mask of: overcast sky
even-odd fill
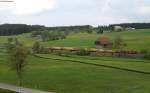
[[[12,3],[0,2],[0,24],[7,23],[19,23],[34,24],[38,24],[50,26],[55,26],[74,25],[87,25],[87,24],[96,26],[99,25],[106,25],[114,23],[138,22],[150,22],[150,0],[14,0],[14,2]]]

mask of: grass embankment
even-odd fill
[[[0,89],[0,93],[18,93],[16,92],[10,91],[8,90]]]

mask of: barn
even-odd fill
[[[95,42],[95,45],[98,46],[104,47],[105,48],[113,46],[112,45],[112,43],[110,39],[106,37],[102,37],[98,38]]]

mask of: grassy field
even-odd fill
[[[111,33],[105,32],[105,33],[101,35],[102,34],[93,34],[83,33],[73,34],[69,36],[68,37],[68,38],[63,40],[53,41],[45,42],[44,44],[48,45],[48,46],[50,45],[61,46],[78,47],[93,47],[94,43],[97,39],[99,37],[104,36],[108,37],[112,40],[114,39],[116,35],[120,35],[124,40],[127,45],[128,46],[124,47],[124,49],[137,50],[150,49],[150,29],[144,29],[140,30],[131,31],[123,32],[109,32]],[[140,47],[137,47],[138,46]]]
[[[16,37],[22,42],[28,46],[32,46],[33,43],[37,41],[40,41],[43,45],[48,46],[57,46],[74,47],[92,47],[94,46],[94,42],[96,41],[98,37],[104,36],[109,37],[112,41],[115,37],[115,36],[119,34],[124,40],[127,44],[128,45],[123,48],[123,49],[130,50],[142,50],[147,49],[145,50],[150,50],[150,29],[140,29],[142,30],[137,30],[122,32],[105,32],[104,34],[100,34],[92,33],[94,34],[82,33],[73,33],[69,35],[66,39],[60,40],[50,41],[42,42],[40,39],[36,38],[32,38],[30,37],[30,33],[28,34],[24,34],[16,36],[12,36],[12,37]],[[7,38],[10,36],[0,36],[0,43],[3,43],[7,41]]]
[[[44,90],[46,91],[50,91],[58,93],[150,93],[150,85],[149,87],[150,82],[149,77],[150,79],[150,74],[138,73],[143,72],[150,73],[150,61],[148,60],[140,59],[110,57],[96,57],[88,56],[66,55],[61,55],[61,56],[54,54],[38,54],[38,56],[45,58],[40,58],[33,56],[29,56],[28,61],[27,59],[28,64],[25,69],[23,81],[23,86],[31,88]],[[124,49],[133,49],[135,50],[150,49],[150,29],[146,29],[142,30],[133,31],[125,32],[118,32],[104,33],[103,35],[82,33],[72,34],[67,37],[68,38],[63,40],[51,41],[43,42],[39,39],[35,38],[30,38],[30,33],[11,37],[16,37],[26,45],[31,47],[34,42],[39,41],[43,43],[44,45],[49,46],[59,46],[82,47],[92,47],[94,42],[97,38],[101,36],[105,36],[109,37],[113,40],[116,35],[119,34],[123,37],[128,46],[124,47]],[[17,84],[16,81],[16,76],[14,72],[10,68],[9,70],[9,65],[7,61],[7,55],[5,54],[3,49],[0,49],[0,82],[13,84]],[[6,43],[8,36],[0,36],[0,44]],[[123,68],[121,69],[117,69],[109,67],[103,67],[105,66],[110,66],[118,68]],[[132,71],[122,70],[124,69],[134,70]],[[60,60],[53,60],[58,59]]]
[[[40,54],[39,56],[47,58],[66,60],[77,61],[79,61],[87,63],[91,63],[103,65],[118,67],[123,68],[135,70],[140,71],[149,72],[150,74],[150,68],[149,70],[150,64],[149,60],[137,59],[125,58],[105,57],[98,57],[82,56],[75,56],[73,55],[69,57],[68,56],[66,57],[56,55],[44,54]]]
[[[19,42],[20,41],[27,46],[29,46],[29,47],[33,45],[34,43],[34,42],[38,41],[42,41],[40,39],[36,38],[32,38],[30,37],[30,33],[26,34],[24,34],[11,36],[0,36],[0,45],[1,45],[7,42],[7,39],[11,37],[18,38]]]
[[[8,90],[0,89],[0,93],[16,93],[18,92],[13,92]]]
[[[64,61],[59,60],[59,61],[48,59],[39,58],[31,56],[30,56],[28,60],[28,65],[25,72],[23,86],[27,87],[44,90],[48,91],[52,91],[58,93],[149,93],[150,91],[150,85],[149,87],[150,82],[149,77],[150,79],[150,75],[139,73],[121,70],[103,67],[85,64],[77,63],[79,62]],[[88,57],[77,56],[65,57],[49,54],[45,55],[41,54],[40,56],[42,56],[48,58],[57,58],[69,60],[77,60],[86,62],[90,62],[98,64],[102,64],[114,66],[124,68],[133,69],[141,71],[150,72],[150,63],[145,63],[150,61],[147,60],[139,59],[116,58],[108,57]],[[5,55],[1,53],[0,56],[0,69],[1,67],[0,74],[0,82],[4,82],[9,83],[16,84],[16,80],[15,73],[11,71],[8,67],[8,65],[6,59],[6,55]]]

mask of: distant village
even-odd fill
[[[135,30],[135,28],[129,27],[116,26],[114,26],[113,29],[115,31],[130,31]]]

